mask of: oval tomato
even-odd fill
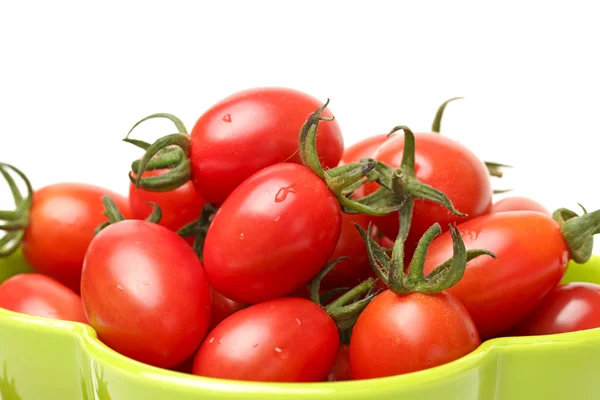
[[[298,151],[298,134],[307,117],[322,105],[321,101],[305,93],[293,89],[276,87],[250,89],[233,94],[215,104],[198,119],[190,134],[191,143],[190,156],[194,185],[201,196],[212,204],[221,205],[231,192],[247,178],[264,168],[277,163],[284,162],[302,163]],[[343,153],[343,139],[337,119],[318,127],[317,149],[324,167],[329,168],[337,166]],[[328,117],[334,116],[329,110],[325,110],[322,115]]]
[[[239,303],[227,298],[219,293],[211,287],[212,301],[212,306],[211,321],[209,329],[212,329],[225,319],[236,312],[246,307],[246,304]]]
[[[576,282],[558,286],[547,296],[539,307],[523,321],[510,331],[511,335],[523,336],[528,335],[546,335],[600,328],[600,285],[591,283]]]
[[[458,229],[467,249],[485,249],[495,254],[497,259],[489,257],[479,257],[468,262],[462,279],[447,291],[458,298],[465,306],[474,319],[482,338],[491,338],[511,328],[536,308],[547,294],[559,283],[565,272],[570,255],[566,242],[562,236],[560,225],[549,216],[538,212],[528,211],[516,211],[485,215],[458,225]],[[434,239],[429,248],[425,263],[425,274],[429,272],[452,256],[452,240],[448,231]]]
[[[425,294],[417,292],[399,296],[388,289],[377,296],[360,315],[353,329],[350,345],[350,366],[353,379],[367,379],[397,375],[427,369],[453,361],[475,350],[481,343],[476,327],[470,315],[458,299],[447,293]]]
[[[350,368],[349,353],[349,346],[345,344],[341,344],[339,350],[337,358],[335,363],[327,379],[329,381],[345,381],[352,380]]]
[[[447,230],[449,223],[465,221],[487,213],[491,210],[493,193],[486,166],[473,152],[456,141],[435,133],[415,133],[415,166],[416,178],[442,192],[450,199],[457,210],[468,215],[467,217],[458,217],[439,204],[424,200],[416,200],[409,237],[406,243],[406,248],[413,249],[427,229],[438,221],[443,230]],[[393,167],[398,167],[402,159],[404,144],[404,135],[396,135],[385,141],[373,154],[373,158]],[[373,220],[377,226],[386,237],[397,238],[399,223],[397,212]],[[366,195],[373,192],[379,187],[375,182],[364,185]]]
[[[10,277],[0,285],[0,307],[12,311],[40,317],[85,323],[89,322],[85,315],[81,299],[75,292],[59,282],[45,275],[34,273],[23,273]]]
[[[212,286],[225,297],[241,303],[252,304],[283,296],[306,284],[325,266],[337,243],[341,228],[341,210],[337,199],[324,182],[308,168],[298,164],[281,163],[263,169],[242,183],[227,199],[216,213],[207,234],[204,247],[204,265]]]
[[[94,238],[86,255],[82,274],[81,291],[85,311],[91,325],[97,332],[100,339],[111,348],[133,359],[162,368],[171,368],[180,364],[196,350],[207,332],[211,316],[211,292],[202,264],[187,242],[169,229],[143,220],[125,220],[108,226]]]
[[[131,218],[131,213],[127,199],[123,196],[107,189],[88,184],[74,183],[57,183],[39,189],[33,195],[33,201],[29,214],[29,221],[22,244],[23,254],[29,265],[36,271],[52,277],[78,293],[80,289],[81,271],[86,251],[94,236],[94,232],[97,227],[108,220],[104,213],[104,205],[101,198],[105,195],[110,196],[123,214],[125,218]]]
[[[279,298],[248,307],[230,316],[209,333],[196,355],[192,372],[196,375],[226,379],[271,382],[315,382],[325,380],[334,365],[340,344],[337,325],[324,309],[309,300],[297,298]]]
[[[150,202],[156,203],[160,208],[162,212],[162,216],[159,224],[175,231],[193,221],[198,219],[201,213],[203,207],[206,202],[196,191],[194,186],[190,180],[187,183],[175,189],[165,192],[158,192],[148,191],[141,188],[136,188],[132,182],[129,188],[129,202],[133,217],[137,219],[144,219],[152,213],[153,209],[152,205],[148,204]],[[167,172],[167,170],[148,170],[143,175],[144,177],[151,176],[158,176]]]
[[[507,197],[493,204],[491,212],[493,213],[511,211],[535,211],[550,215],[552,214],[548,209],[538,202],[532,199],[526,197],[516,196],[510,196],[512,197]]]

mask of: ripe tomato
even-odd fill
[[[558,286],[547,296],[539,307],[524,320],[511,330],[509,334],[518,336],[531,335],[544,335],[571,332],[596,328],[600,328],[600,285],[591,283],[576,282]]]
[[[81,291],[85,312],[92,326],[97,332],[100,339],[111,348],[133,359],[162,368],[171,368],[181,363],[196,350],[207,332],[211,316],[211,298],[210,287],[201,263],[191,247],[179,236],[167,228],[142,220],[125,220],[108,226],[94,238],[85,257],[82,276]]]
[[[493,204],[491,212],[493,213],[509,211],[535,211],[550,215],[552,214],[548,209],[538,202],[532,199],[524,197],[518,196],[510,196],[512,197],[507,197]]]
[[[239,303],[227,298],[219,293],[211,287],[212,301],[212,306],[211,321],[209,329],[212,329],[229,316],[242,309],[246,307],[246,304]]]
[[[58,183],[41,188],[34,193],[33,200],[29,215],[29,221],[22,244],[23,254],[29,265],[36,271],[52,277],[78,293],[80,289],[81,271],[85,254],[88,247],[94,236],[94,232],[97,227],[108,220],[104,213],[104,207],[101,196],[107,195],[111,197],[119,208],[125,218],[131,218],[131,213],[127,199],[123,196],[106,189],[92,185],[77,183]]]
[[[59,282],[45,275],[34,273],[22,273],[13,276],[0,284],[0,307],[12,311],[40,317],[85,323],[89,322],[85,316],[81,299],[76,293]]]
[[[447,293],[425,294],[417,292],[399,296],[388,289],[377,296],[360,315],[353,329],[350,345],[350,366],[353,379],[365,379],[397,375],[427,369],[453,361],[475,350],[481,343],[475,324],[465,308],[458,299]]]
[[[493,337],[511,328],[536,308],[547,294],[559,283],[565,272],[570,255],[568,247],[561,233],[560,225],[548,215],[531,211],[515,211],[485,215],[458,225],[459,232],[467,249],[485,249],[495,254],[497,259],[489,257],[479,257],[468,262],[462,279],[447,291],[455,296],[465,305],[478,327],[481,337],[485,339]],[[433,240],[426,257],[425,274],[431,272],[433,268],[452,256],[452,240],[448,231]]]
[[[349,353],[349,346],[345,344],[341,344],[339,349],[338,356],[334,365],[331,371],[328,376],[327,381],[345,381],[352,380],[350,368]]]
[[[341,228],[341,209],[336,197],[322,180],[307,167],[292,163],[281,163],[263,169],[242,183],[227,199],[216,213],[207,234],[204,247],[204,264],[209,279],[213,288],[229,299],[246,304],[252,304],[283,296],[306,284],[325,266],[337,243]]]
[[[172,230],[176,231],[185,225],[199,218],[203,207],[206,201],[198,195],[191,181],[173,190],[165,192],[158,192],[148,191],[141,188],[136,188],[133,183],[130,184],[129,193],[129,202],[134,219],[144,219],[150,215],[153,209],[149,202],[157,203],[163,213],[159,224]],[[166,173],[166,170],[148,170],[142,176],[157,176]]]
[[[487,213],[491,210],[493,193],[486,166],[473,152],[456,141],[435,133],[415,133],[415,165],[416,179],[446,194],[453,204],[461,212],[469,215],[465,217],[460,217],[453,214],[441,205],[425,200],[416,200],[409,237],[405,245],[412,250],[427,229],[437,222],[441,225],[442,229],[447,230],[449,224],[458,221],[464,221]],[[404,144],[404,135],[396,135],[385,141],[373,154],[374,158],[393,167],[398,167],[402,159]],[[386,237],[397,238],[399,223],[397,212],[374,219],[376,225]],[[379,186],[374,182],[364,185],[366,195],[374,192]]]
[[[307,117],[323,104],[319,100],[305,93],[287,88],[272,87],[250,89],[236,93],[216,103],[197,120],[190,134],[191,143],[190,156],[193,180],[198,193],[209,202],[217,206],[223,203],[230,193],[247,178],[264,168],[277,163],[284,162],[302,163],[298,151],[298,136],[301,128]],[[343,153],[343,139],[337,119],[318,127],[317,149],[324,167],[331,168],[337,166]],[[325,109],[323,116],[332,117],[331,111]]]
[[[193,371],[195,375],[226,379],[271,382],[314,382],[326,380],[336,360],[340,344],[337,326],[325,310],[309,300],[297,298],[279,298],[248,307],[230,316],[209,333],[197,353],[194,362]]]

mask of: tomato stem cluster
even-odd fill
[[[101,197],[105,208],[104,213],[108,220],[97,227],[94,232],[94,235],[96,235],[105,228],[110,225],[118,222],[123,221],[126,219],[121,212],[116,204],[109,195],[105,195]],[[147,203],[153,207],[152,213],[144,220],[149,222],[158,224],[162,218],[162,212],[160,208],[157,204],[152,202]]]
[[[570,251],[571,258],[577,263],[582,264],[588,261],[592,254],[594,243],[593,235],[600,233],[600,209],[589,213],[584,207],[580,205],[585,213],[581,216],[570,210],[565,208],[559,208],[553,214],[553,218],[558,222],[561,227],[561,233],[565,240]]]
[[[181,237],[193,237],[194,239],[193,247],[200,260],[203,260],[203,248],[207,233],[213,218],[218,208],[209,203],[206,203],[203,208],[200,217],[196,220],[180,228],[177,232]]]
[[[23,172],[17,168],[7,163],[0,163],[0,172],[6,181],[10,189],[15,205],[15,210],[0,210],[0,230],[7,232],[0,239],[0,257],[8,256],[18,249],[25,234],[25,230],[29,223],[29,211],[31,207],[33,199],[33,189],[31,183]],[[27,192],[24,196],[9,172],[9,170],[15,173],[25,184]]]

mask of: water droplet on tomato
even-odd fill
[[[117,289],[123,291],[124,290],[122,286],[118,284],[116,286]]]
[[[460,230],[460,234],[463,239],[474,240],[476,240],[479,234],[479,232],[478,231],[468,230]]]
[[[211,337],[208,342],[209,343],[213,343],[214,341],[214,337]]]
[[[275,202],[281,202],[285,201],[289,193],[295,193],[294,188],[292,187],[284,187],[280,188],[275,197]]]
[[[222,119],[225,122],[230,123],[232,121],[231,116],[231,114],[225,114]]]
[[[274,222],[278,222],[280,220],[281,216],[277,216],[274,220]]]
[[[301,321],[297,318],[296,317],[296,321],[298,325],[301,325]]]
[[[240,233],[239,238],[241,240],[245,239],[244,238],[244,233]]]
[[[283,360],[287,359],[289,356],[289,350],[282,348],[276,347],[275,350],[277,357]]]
[[[259,346],[259,343],[255,343],[253,346],[253,348],[255,348]]]
[[[224,343],[223,342],[223,338],[220,338],[218,342],[220,344]]]

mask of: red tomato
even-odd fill
[[[226,379],[271,382],[314,382],[326,380],[336,360],[340,343],[336,324],[326,311],[311,301],[298,298],[280,298],[251,306],[236,313],[225,320],[209,333],[199,350],[194,361],[193,371],[195,375]]]
[[[509,211],[536,211],[549,215],[553,214],[549,210],[539,203],[534,200],[525,197],[515,196],[507,197],[493,204],[491,212],[493,213]]]
[[[162,368],[171,368],[181,363],[196,350],[207,332],[211,316],[211,296],[210,287],[201,263],[191,247],[179,236],[167,228],[142,220],[126,220],[111,225],[100,232],[93,240],[86,255],[82,275],[81,291],[85,311],[91,325],[97,332],[100,339],[111,348],[133,359]]]
[[[330,381],[345,381],[352,380],[350,368],[349,353],[349,345],[341,344],[339,349],[338,356],[336,360],[335,364],[330,373],[327,380]]]
[[[486,166],[473,152],[456,141],[435,133],[415,133],[415,167],[416,177],[421,181],[446,194],[453,204],[461,212],[469,215],[465,217],[458,217],[439,204],[424,200],[416,200],[409,237],[405,245],[410,249],[414,248],[421,237],[429,227],[438,222],[443,230],[447,230],[449,224],[458,221],[464,221],[490,212],[492,204],[492,189]],[[402,158],[404,145],[404,135],[396,135],[384,142],[372,157],[393,167],[399,167]],[[377,226],[386,237],[397,238],[399,223],[397,212],[375,219]],[[364,186],[366,195],[373,192],[380,186],[375,183],[369,183]]]
[[[59,282],[45,275],[35,273],[17,274],[3,282],[0,286],[0,308],[34,316],[69,321],[88,323],[85,316],[81,299],[76,293]]]
[[[227,199],[216,213],[207,234],[204,247],[204,265],[212,286],[225,297],[241,303],[252,304],[283,296],[309,282],[325,266],[337,243],[341,228],[341,210],[337,199],[322,180],[308,168],[298,164],[281,163],[263,169],[242,183]]]
[[[212,329],[225,319],[236,312],[246,307],[246,305],[241,303],[236,302],[225,297],[219,293],[211,287],[212,301],[212,314],[211,318],[210,329]]]
[[[190,157],[194,184],[198,192],[204,199],[217,206],[223,203],[230,193],[247,178],[264,168],[277,163],[284,162],[302,163],[298,152],[298,139],[301,127],[309,116],[322,105],[321,101],[305,93],[287,88],[268,87],[250,89],[236,93],[220,101],[204,113],[197,121],[190,134],[191,142]],[[324,167],[332,168],[338,165],[343,152],[343,139],[337,119],[318,126],[317,141],[317,148]],[[333,117],[329,110],[324,110],[322,116]]]
[[[481,337],[485,339],[496,336],[514,326],[537,307],[543,299],[560,281],[565,273],[570,253],[557,222],[550,216],[541,213],[529,211],[510,212],[489,214],[458,225],[458,229],[467,249],[485,249],[495,254],[497,259],[486,256],[479,257],[467,263],[463,278],[454,286],[447,290],[461,301],[471,314],[479,330]],[[452,240],[448,231],[433,240],[426,257],[425,274],[429,272],[452,256]]]
[[[523,321],[510,331],[511,335],[544,335],[571,332],[596,328],[600,328],[600,285],[589,283],[581,283],[577,282],[558,286],[547,296],[539,307]]]
[[[406,295],[397,295],[388,289],[377,296],[360,315],[354,327],[350,343],[350,366],[353,379],[367,379],[397,375],[427,369],[453,361],[475,350],[481,343],[475,324],[464,306],[453,296],[444,292],[433,294],[424,294],[417,292]]]
[[[360,225],[363,229],[367,229],[371,216],[364,214],[350,214],[342,213],[342,217],[341,232],[336,246],[327,263],[344,256],[350,258],[338,262],[332,270],[322,279],[321,286],[325,289],[329,289],[343,287],[353,287],[369,277],[372,270],[370,265],[366,246],[354,223]]]
[[[206,201],[198,195],[191,180],[182,186],[170,191],[164,192],[154,192],[135,187],[133,183],[130,184],[129,193],[129,202],[134,218],[139,219],[144,219],[150,215],[153,209],[149,202],[154,202],[159,206],[162,212],[162,216],[159,224],[172,230],[176,231],[185,225],[199,218],[203,207]],[[143,175],[144,177],[153,176],[157,176],[168,172],[168,170],[148,170]]]
[[[103,195],[107,195],[111,197],[119,208],[125,218],[131,218],[128,200],[123,196],[103,188],[91,185],[76,183],[60,183],[44,187],[36,191],[33,196],[33,202],[29,215],[29,222],[22,245],[24,256],[30,266],[36,271],[54,278],[79,294],[80,287],[81,271],[85,254],[88,247],[94,236],[94,232],[97,227],[108,220],[104,214]]]
[[[344,150],[340,164],[349,164],[355,162],[359,162],[363,158],[371,158],[379,146],[388,139],[387,134],[381,134],[368,137],[359,141],[348,147]]]

